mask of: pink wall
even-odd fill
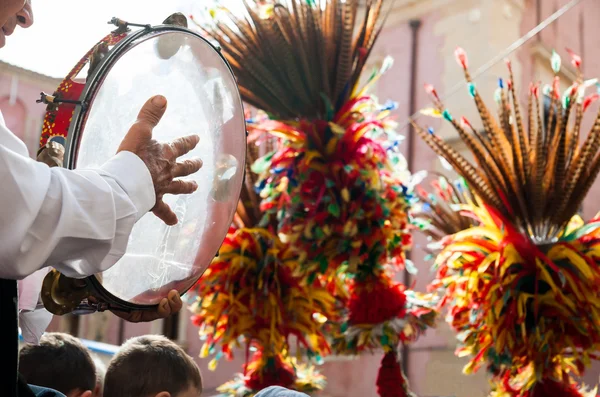
[[[27,111],[25,106],[21,100],[15,99],[13,104],[8,96],[0,99],[0,112],[2,112],[7,128],[22,140],[24,139],[25,130],[27,115]]]
[[[7,71],[0,67],[0,110],[3,114],[8,125],[12,128],[14,133],[26,143],[29,149],[30,155],[34,155],[37,151],[39,138],[45,109],[44,105],[35,103],[40,96],[40,91],[52,92],[58,85],[58,81],[44,76],[37,76],[32,77],[29,72],[11,68]],[[17,79],[16,102],[14,105],[10,105],[11,92],[15,78]]]

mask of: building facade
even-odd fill
[[[468,52],[471,71],[475,72],[540,23],[567,4],[568,0],[396,0],[371,59],[373,65],[389,54],[395,59],[395,66],[378,83],[376,93],[382,101],[391,99],[399,103],[396,116],[403,134],[407,136],[404,146],[405,154],[412,170],[443,170],[437,156],[412,133],[405,121],[420,109],[430,105],[422,86],[426,83],[434,84],[440,94],[451,93],[445,100],[454,115],[464,115],[474,123],[479,117],[463,82],[462,72],[454,60],[455,46],[461,46]],[[600,76],[600,53],[596,38],[600,36],[600,3],[592,0],[582,0],[579,5],[569,11],[510,55],[517,82],[524,94],[530,81],[551,80],[550,57],[553,48],[564,58],[563,76],[566,81],[574,78],[574,71],[569,69],[566,47],[583,56],[583,71],[588,78]],[[409,347],[405,355],[409,380],[415,392],[422,397],[431,396],[484,397],[490,389],[484,373],[464,377],[461,370],[466,361],[454,357],[455,342],[453,333],[442,322],[438,329],[431,331],[417,343]],[[198,362],[203,373],[207,394],[240,370],[245,355],[241,351],[234,362],[221,361],[215,373],[207,371],[208,360],[197,359],[202,343],[198,338],[197,329],[190,324],[188,313],[182,312],[178,317],[149,324],[127,324],[110,314],[102,313],[82,317],[77,322],[67,317],[55,319],[51,328],[75,332],[83,338],[117,344],[130,337],[146,333],[164,333],[178,340]],[[34,103],[41,91],[52,91],[58,81],[5,64],[0,64],[0,106],[10,127],[35,151],[44,108]],[[328,378],[328,387],[323,395],[331,397],[372,397],[376,396],[375,383],[381,353],[355,359],[329,358],[321,369]],[[491,103],[498,77],[507,75],[504,62],[499,61],[476,78],[476,85],[485,100]],[[411,258],[420,269],[416,284],[417,289],[424,290],[432,275],[422,249],[426,241],[417,235]],[[596,183],[583,208],[584,217],[589,220],[600,208],[595,198],[600,194],[600,184]],[[437,121],[419,117],[419,123],[429,123],[448,141],[456,143],[457,134]],[[588,384],[598,383],[599,367],[590,372],[586,380]]]
[[[38,144],[45,110],[45,105],[36,103],[40,96],[40,91],[53,92],[61,80],[40,74],[0,61],[0,110],[9,129],[25,142],[29,150],[30,155],[34,156],[39,146]]]

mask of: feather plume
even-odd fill
[[[468,71],[468,61],[465,52],[458,48],[455,55],[469,85],[469,89],[481,117],[485,133],[471,135],[451,117],[449,112],[430,85],[427,89],[439,113],[452,124],[475,158],[478,166],[472,164],[457,153],[437,136],[428,134],[421,128],[416,128],[417,132],[433,150],[448,161],[468,182],[474,193],[493,206],[508,220],[537,243],[549,241],[560,235],[585,197],[600,170],[600,114],[596,115],[595,124],[582,144],[579,139],[582,122],[589,104],[595,99],[593,95],[585,99],[585,91],[595,80],[584,81],[579,69],[576,82],[561,95],[558,89],[560,82],[559,72],[561,60],[554,54],[552,62],[556,75],[550,85],[545,86],[544,93],[548,98],[549,109],[543,116],[540,109],[539,86],[530,85],[527,116],[523,117],[517,98],[511,67],[508,61],[509,79],[506,83],[500,78],[497,100],[498,104],[498,122],[494,119],[475,88]],[[581,60],[577,55],[571,54],[573,65],[579,68]]]
[[[413,206],[411,213],[412,220],[419,228],[432,242],[437,243],[445,237],[477,225],[477,221],[463,212],[460,207],[474,202],[475,198],[469,187],[461,178],[451,182],[446,176],[430,173],[431,178],[427,178],[415,189],[419,200],[418,204]]]
[[[222,53],[232,66],[244,101],[275,116],[280,120],[301,117],[312,119],[325,119],[328,109],[324,97],[334,105],[334,111],[347,102],[356,88],[370,52],[382,27],[386,12],[383,6],[393,3],[388,0],[314,0],[280,0],[276,3],[257,0],[246,0],[244,4],[245,11],[243,16],[221,7],[209,23],[196,23],[203,33],[222,47]],[[263,15],[258,10],[266,4],[272,6],[272,11]]]

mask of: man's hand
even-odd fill
[[[51,167],[63,167],[65,149],[59,142],[49,141],[40,151],[37,157],[37,161],[42,162]]]
[[[185,181],[175,178],[187,176],[196,172],[201,168],[203,162],[199,159],[185,160],[177,163],[177,158],[191,151],[199,142],[199,136],[193,135],[177,139],[168,144],[160,143],[152,139],[153,128],[158,124],[165,112],[167,103],[166,99],[160,95],[152,98],[145,103],[140,112],[137,119],[121,143],[118,151],[129,151],[137,155],[146,165],[152,177],[156,194],[156,203],[151,211],[168,225],[175,225],[178,221],[176,215],[162,199],[165,194],[189,194],[194,192],[198,187],[195,181]]]
[[[148,322],[156,320],[156,319],[165,318],[180,311],[183,305],[182,301],[179,294],[176,290],[171,290],[168,295],[168,298],[163,298],[160,302],[157,309],[154,311],[150,311],[144,310],[128,312],[116,311],[112,311],[115,315],[129,322],[137,323],[138,322]]]

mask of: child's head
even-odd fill
[[[104,395],[112,397],[200,397],[202,390],[202,382],[199,368],[192,359],[176,344],[165,337],[156,335],[148,335],[130,339],[122,346],[110,362],[106,374],[104,386]]]
[[[93,359],[96,369],[96,386],[93,397],[103,397],[103,392],[104,382],[106,371],[106,367],[104,363],[99,358],[94,356]]]
[[[61,333],[46,333],[41,337],[39,345],[26,345],[20,350],[19,371],[29,384],[53,389],[62,393],[69,397],[92,397],[96,384],[96,371],[94,363],[87,348],[76,338],[70,335]]]

